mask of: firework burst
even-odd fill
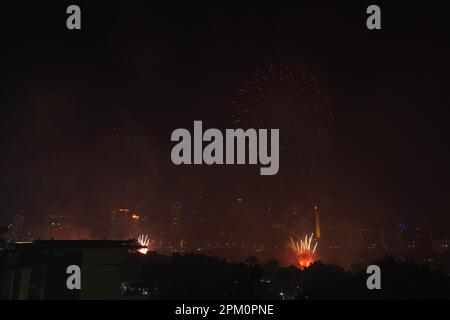
[[[301,269],[307,268],[314,262],[316,257],[315,254],[317,247],[318,243],[316,240],[312,250],[311,248],[313,237],[313,232],[309,238],[306,234],[304,239],[300,239],[300,241],[295,241],[292,237],[290,238],[291,242],[291,247],[295,254],[299,265]]]
[[[147,254],[147,253],[150,249],[150,240],[149,236],[145,234],[141,234],[138,238],[138,244],[142,247],[137,251],[143,254]]]
[[[323,201],[333,187],[334,175],[332,171],[333,167],[329,160],[333,153],[333,105],[326,89],[317,76],[312,72],[310,68],[279,63],[264,66],[254,72],[236,91],[232,103],[231,121],[233,126],[241,128],[278,128],[280,132],[280,176],[283,176],[278,185],[274,185],[274,189],[282,189],[285,184],[297,186],[292,192],[296,199],[307,198],[311,205]]]
[[[325,128],[327,120],[332,116],[332,105],[329,100],[328,93],[319,83],[318,79],[307,68],[290,67],[286,64],[270,64],[269,66],[258,70],[237,91],[233,103],[232,121],[236,126],[245,127],[278,128],[287,133],[302,133],[296,135],[295,140],[302,136],[309,135],[311,136],[303,139],[309,142],[312,136],[319,140],[325,139]]]

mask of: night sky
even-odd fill
[[[156,225],[167,219],[170,202],[181,201],[188,203],[203,199],[204,215],[217,216],[221,225],[232,225],[240,219],[233,210],[233,199],[242,198],[255,210],[274,209],[273,220],[282,219],[283,212],[293,209],[306,213],[315,201],[327,203],[324,215],[334,221],[382,222],[387,212],[394,212],[401,219],[448,229],[450,208],[449,131],[449,59],[450,55],[448,10],[440,5],[401,1],[394,5],[378,2],[382,11],[382,30],[368,31],[365,26],[367,2],[348,5],[327,2],[265,5],[184,4],[158,5],[149,2],[82,1],[2,6],[0,21],[1,56],[0,179],[0,224],[7,223],[18,209],[24,208],[31,220],[50,210],[65,210],[81,219],[84,213],[104,202],[113,207],[131,207],[150,214]],[[263,123],[267,129],[279,126],[281,134],[280,171],[277,176],[259,176],[259,166],[175,166],[170,162],[171,132],[177,128],[192,129],[194,120],[202,120],[205,128],[232,128],[239,102],[253,100],[238,93],[256,74],[275,70],[304,71],[319,82],[316,86],[304,85],[327,94],[330,106],[320,106],[316,114],[304,110],[301,104],[290,107],[289,92],[266,112],[254,109],[247,120],[253,126]],[[80,5],[82,12],[82,31],[66,30],[66,7],[72,3]],[[326,131],[326,140],[315,141],[319,127]],[[273,82],[283,93],[283,82]]]

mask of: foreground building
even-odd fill
[[[138,298],[142,296],[142,292],[129,290],[129,284],[132,283],[139,287],[141,273],[134,264],[127,264],[127,258],[131,255],[135,255],[140,246],[134,241],[86,240],[51,240],[39,241],[9,243],[0,250],[0,299],[14,300],[41,299],[111,299]],[[70,274],[66,273],[67,267],[71,265],[79,266],[81,271],[81,289],[68,289],[66,282]]]

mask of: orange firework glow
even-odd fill
[[[138,242],[141,247],[138,251],[139,252],[143,254],[147,254],[147,253],[150,249],[150,239],[148,235],[141,234],[138,238]]]
[[[315,242],[313,249],[311,249],[311,244],[313,237],[312,233],[308,240],[308,235],[305,235],[304,240],[300,240],[300,242],[292,240],[294,239],[290,238],[291,242],[291,247],[294,251],[299,265],[301,269],[308,268],[315,260],[315,254],[318,242]]]

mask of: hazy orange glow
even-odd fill
[[[301,269],[303,269],[309,267],[314,261],[314,254],[302,254],[298,255],[297,259]]]

